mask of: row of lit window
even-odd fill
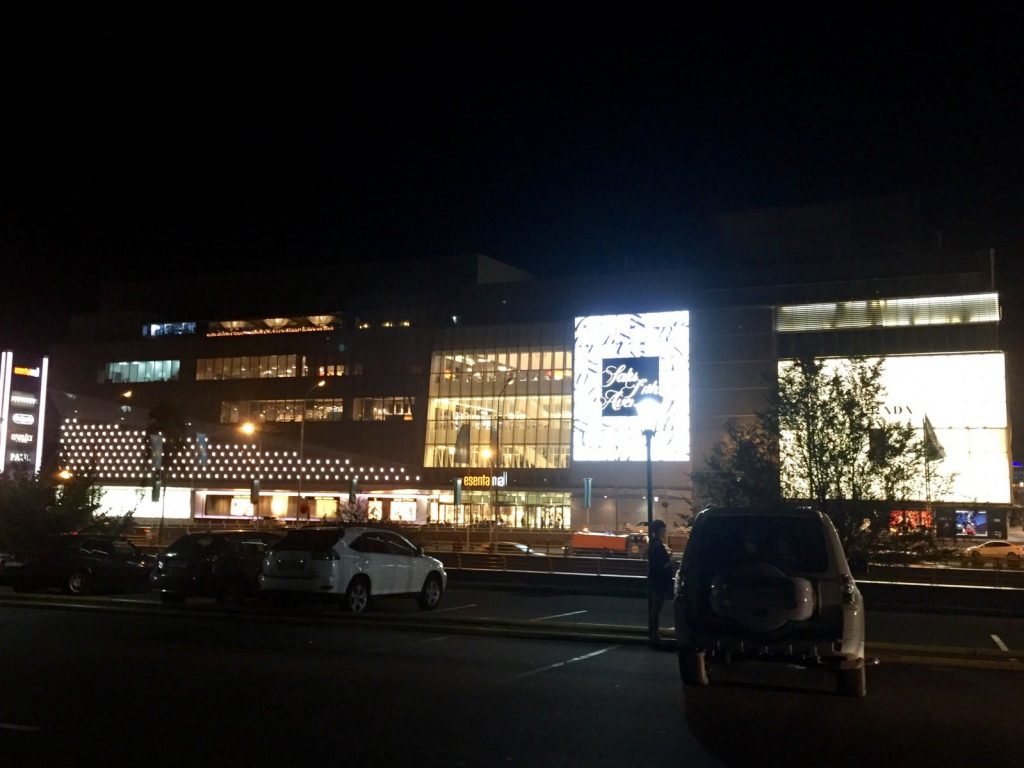
[[[264,422],[293,422],[305,420],[310,421],[342,421],[344,412],[342,399],[318,398],[304,401],[300,399],[280,400],[226,401],[221,402],[220,423],[237,423],[249,420]]]
[[[288,378],[309,375],[304,356],[290,354],[288,355],[269,355],[213,358],[199,358],[196,363],[196,380],[229,380],[263,378]]]

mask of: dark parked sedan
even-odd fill
[[[48,536],[24,552],[22,567],[12,574],[12,582],[16,591],[49,588],[58,588],[69,594],[81,594],[93,591],[145,591],[148,585],[149,573],[154,560],[121,536],[98,534],[66,533]]]
[[[185,534],[158,556],[156,566],[151,575],[151,586],[160,593],[161,601],[165,603],[182,603],[189,597],[213,597],[222,602],[255,596],[259,588],[258,579],[265,550],[281,538],[281,533],[244,531],[211,531]]]

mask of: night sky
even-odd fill
[[[290,20],[194,19],[98,22],[73,28],[7,25],[0,34],[3,81],[0,121],[0,256],[6,288],[0,315],[0,346],[40,350],[63,333],[68,309],[88,309],[99,281],[187,273],[216,273],[361,259],[481,252],[544,275],[701,262],[719,214],[749,208],[896,194],[920,195],[924,210],[952,247],[996,247],[1004,287],[1016,283],[1024,192],[1024,26],[1019,18],[944,15],[934,5],[918,15],[850,9],[752,15],[738,5],[713,14],[679,8],[680,4],[490,4],[442,5],[415,14],[397,3],[372,15],[352,12]],[[1009,306],[1004,334],[1013,351],[1022,313]]]

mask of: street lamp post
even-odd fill
[[[506,389],[515,381],[515,373],[509,373],[498,395],[495,423],[495,450],[494,465],[496,470],[500,469],[502,465],[501,429],[503,414],[503,402]],[[494,522],[492,533],[493,551],[497,553],[497,529],[499,517],[498,490],[496,485],[493,490]]]
[[[651,535],[653,520],[653,496],[652,445],[652,439],[655,434],[662,403],[662,398],[658,395],[648,395],[642,397],[637,401],[636,408],[646,445],[646,495],[648,546],[648,560],[650,556]],[[653,614],[654,594],[654,584],[648,573],[647,589],[648,636],[653,637],[655,630],[655,618]]]
[[[261,435],[259,435],[259,429],[256,424],[250,421],[247,421],[239,426],[239,431],[248,436],[258,435],[256,457],[253,459],[250,479],[251,483],[250,491],[253,517],[253,523],[254,529],[258,530],[259,511],[258,510],[258,482],[256,465],[258,458],[261,453]]]
[[[305,470],[304,461],[304,440],[306,416],[306,406],[309,396],[314,390],[324,387],[327,383],[325,379],[321,379],[306,391],[302,399],[302,410],[300,424],[299,457],[298,486],[298,505],[296,513],[297,520],[302,507],[303,500],[302,491],[302,483]]]

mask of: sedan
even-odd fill
[[[24,565],[12,574],[12,584],[17,592],[40,588],[58,588],[66,593],[76,595],[93,591],[146,591],[154,558],[143,553],[127,540],[119,536],[100,534],[67,533],[48,536],[26,551]]]
[[[963,558],[975,564],[986,562],[1002,562],[1008,565],[1018,565],[1024,555],[1024,544],[1014,543],[1003,540],[994,540],[967,548],[963,552]]]

